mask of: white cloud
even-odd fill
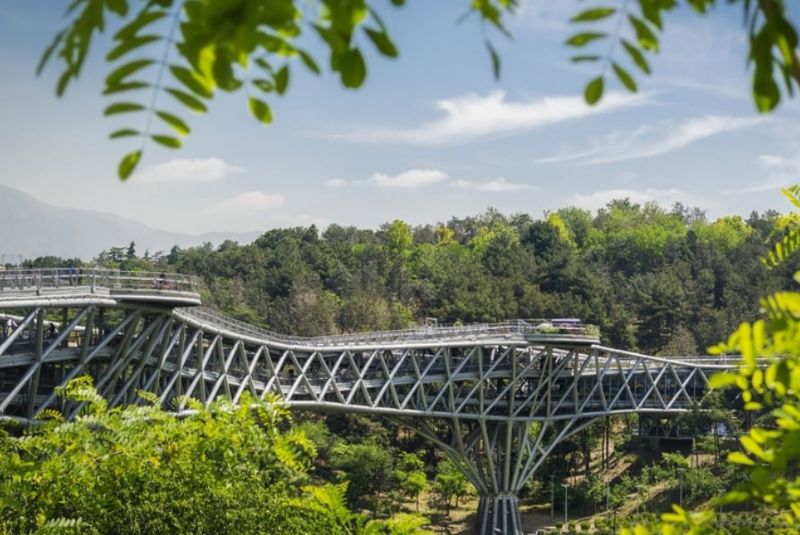
[[[387,188],[417,188],[429,186],[447,180],[447,174],[440,170],[424,169],[412,169],[396,175],[388,175],[381,173],[375,173],[369,178],[368,182],[380,187]]]
[[[473,182],[462,180],[458,180],[452,183],[453,187],[464,189],[471,189],[490,192],[511,192],[537,189],[527,183],[517,183],[511,182],[503,177],[498,177],[485,182]]]
[[[556,32],[562,35],[571,28],[570,19],[582,9],[577,0],[521,0],[514,14],[508,17],[508,23],[515,35],[521,30],[546,31]]]
[[[325,182],[326,187],[333,188],[340,188],[345,187],[348,183],[348,181],[340,178],[334,178]]]
[[[528,131],[569,120],[587,117],[645,103],[650,98],[646,95],[630,95],[616,92],[607,94],[598,106],[588,106],[580,96],[557,97],[546,97],[530,101],[510,102],[503,91],[495,91],[486,96],[471,94],[437,101],[436,106],[445,116],[416,127],[406,128],[369,128],[339,137],[362,142],[393,142],[420,145],[442,145],[463,143],[486,137]]]
[[[675,151],[698,141],[723,133],[750,127],[761,122],[762,118],[752,117],[710,116],[690,119],[678,124],[672,121],[660,123],[654,127],[644,126],[629,132],[615,131],[604,137],[594,140],[591,149],[579,151],[565,151],[558,155],[537,159],[534,163],[560,163],[569,162],[579,165],[584,165],[615,162],[651,157]]]
[[[222,179],[232,175],[246,172],[245,169],[231,165],[218,158],[209,158],[207,159],[174,159],[152,166],[138,174],[136,178],[143,182],[153,183],[174,182],[208,182]]]
[[[794,156],[788,157],[771,154],[763,154],[758,157],[759,164],[766,171],[766,178],[759,183],[745,188],[723,190],[726,195],[735,195],[764,192],[771,190],[775,190],[792,185],[800,181],[800,156]]]
[[[615,199],[622,199],[627,198],[636,203],[642,203],[650,201],[654,201],[667,208],[676,202],[681,202],[686,204],[692,201],[689,195],[684,191],[675,188],[663,189],[648,188],[644,190],[616,189],[601,190],[588,194],[576,194],[567,199],[567,205],[588,209],[593,211],[603,207],[611,201]]]
[[[214,205],[210,208],[209,212],[216,215],[225,216],[247,216],[270,210],[279,207],[284,204],[285,198],[279,194],[267,194],[261,191],[251,191],[230,198],[222,201]]]

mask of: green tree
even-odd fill
[[[347,494],[348,503],[353,507],[358,506],[367,507],[375,513],[377,509],[377,499],[380,494],[388,489],[392,466],[392,456],[391,451],[374,441],[366,441],[358,444],[338,443],[331,452],[331,465],[345,477],[349,483]]]
[[[456,507],[458,504],[458,499],[463,496],[469,491],[470,485],[462,471],[458,469],[452,461],[446,459],[439,462],[437,466],[433,489],[436,494],[445,505],[447,515],[449,516],[452,501],[455,499]]]
[[[281,431],[289,422],[288,409],[270,400],[263,402],[248,398],[237,408],[222,400],[208,407],[189,401],[194,414],[179,419],[151,405],[109,409],[105,400],[93,389],[90,378],[84,377],[71,382],[60,392],[68,402],[85,404],[82,415],[68,423],[54,410],[47,411],[40,425],[27,430],[22,434],[0,431],[0,532],[29,533],[45,527],[49,522],[78,521],[87,528],[84,532],[107,533],[319,533],[347,533],[352,526],[327,510],[315,508],[307,470],[314,455],[314,448],[303,434],[292,429]],[[155,396],[145,395],[146,401],[157,403]]]
[[[419,510],[419,496],[428,486],[428,482],[426,474],[424,470],[425,464],[423,460],[416,454],[403,451],[397,463],[393,474],[399,485],[401,492],[406,496],[415,500],[417,513]]]

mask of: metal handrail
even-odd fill
[[[545,320],[525,320],[521,319],[495,323],[419,327],[399,330],[377,331],[347,334],[310,337],[293,336],[276,332],[234,319],[211,309],[200,307],[180,309],[180,314],[221,329],[255,338],[268,339],[281,343],[320,346],[345,346],[355,344],[410,341],[417,342],[428,340],[466,339],[489,336],[508,337],[522,337],[539,334],[555,334],[592,336],[590,332],[594,327],[589,325],[573,326],[558,328],[558,332]],[[540,327],[544,323],[548,327]]]
[[[545,319],[519,319],[496,323],[484,323],[461,325],[438,325],[395,330],[313,337],[304,337],[281,334],[233,319],[210,309],[197,307],[181,309],[180,313],[199,321],[211,324],[219,328],[258,338],[268,338],[279,342],[326,346],[346,345],[357,343],[462,339],[491,336],[502,337],[523,337],[531,335],[556,335],[593,336],[597,332],[596,327],[577,323],[565,324]],[[35,290],[38,294],[44,289],[78,287],[95,292],[98,288],[112,290],[172,290],[186,292],[196,292],[199,280],[192,276],[163,272],[126,271],[103,268],[37,268],[0,271],[0,294]]]
[[[88,288],[92,293],[98,288],[105,288],[111,290],[172,290],[184,292],[196,292],[198,285],[197,279],[192,276],[166,272],[149,272],[127,271],[103,268],[74,268],[45,268],[4,270],[0,271],[0,293],[31,290],[40,291],[44,289],[76,287]]]

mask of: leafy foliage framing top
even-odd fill
[[[266,126],[274,120],[268,97],[284,95],[288,88],[295,59],[313,74],[321,74],[320,60],[300,45],[304,33],[316,34],[322,42],[330,68],[346,88],[358,89],[368,76],[363,43],[368,41],[382,57],[396,58],[399,52],[374,4],[377,0],[128,0],[73,0],[67,10],[68,23],[45,50],[37,71],[41,72],[54,55],[64,67],[56,83],[56,94],[62,96],[71,82],[80,76],[95,36],[113,23],[121,24],[105,57],[110,66],[103,93],[115,100],[103,110],[106,116],[145,114],[141,128],[123,127],[110,133],[112,139],[139,139],[139,148],[122,157],[118,169],[119,178],[127,179],[136,169],[148,140],[170,149],[180,149],[182,137],[191,134],[188,122],[174,109],[204,114],[217,90],[232,92],[244,90],[250,114]],[[601,71],[585,86],[584,97],[589,104],[601,101],[609,72],[631,93],[639,90],[631,65],[645,75],[651,74],[650,57],[658,51],[664,16],[682,4],[679,0],[606,0],[612,4],[586,8],[571,19],[572,24],[592,27],[570,36],[565,45],[579,50],[571,57],[574,62],[601,63]],[[748,62],[753,66],[753,97],[759,112],[772,111],[781,100],[780,81],[790,97],[800,82],[800,62],[797,31],[786,13],[786,0],[728,0],[728,4],[741,4],[750,43]],[[476,14],[482,23],[510,38],[503,19],[514,12],[519,0],[470,0],[466,15]],[[683,0],[697,13],[704,14],[721,2],[717,0]],[[488,38],[486,44],[495,78],[500,76],[501,58]],[[608,46],[605,55],[590,50],[604,44]],[[389,0],[394,7],[402,7],[406,0]],[[161,95],[167,95],[173,106],[162,104]]]
[[[617,0],[616,5],[589,8],[574,16],[571,22],[580,25],[592,25],[597,28],[573,34],[565,44],[580,51],[571,57],[573,62],[602,62],[602,71],[586,85],[584,95],[587,102],[594,104],[602,98],[606,76],[612,71],[621,84],[632,93],[639,89],[634,76],[623,63],[618,50],[628,63],[646,75],[652,74],[648,58],[659,51],[659,35],[664,29],[663,16],[681,6],[680,0]],[[729,0],[727,4],[741,4],[744,22],[750,42],[748,64],[753,66],[752,85],[753,99],[760,113],[771,111],[779,104],[781,97],[779,82],[783,83],[786,92],[790,97],[800,85],[800,60],[797,30],[788,18],[785,0]],[[720,2],[716,0],[684,0],[686,4],[698,14],[706,14]],[[608,47],[606,55],[585,52],[583,50],[606,42]],[[614,29],[612,33],[606,31],[605,25],[613,20]]]
[[[105,80],[103,94],[115,100],[103,110],[105,116],[139,113],[146,115],[142,129],[127,127],[112,131],[111,139],[139,138],[140,148],[125,155],[119,163],[118,174],[124,181],[136,170],[148,140],[170,149],[182,147],[181,137],[189,135],[191,128],[185,119],[160,102],[160,95],[167,95],[183,110],[201,114],[207,112],[210,101],[218,90],[229,92],[246,90],[248,109],[258,121],[268,126],[274,118],[267,97],[284,94],[288,89],[294,60],[298,59],[312,73],[321,74],[318,60],[298,44],[304,32],[309,30],[320,38],[326,48],[329,66],[346,88],[359,88],[368,74],[361,41],[366,40],[384,57],[395,58],[398,52],[380,15],[366,0],[317,0],[305,3],[293,0],[73,0],[67,10],[68,26],[57,34],[42,56],[37,72],[41,72],[54,54],[63,65],[56,87],[57,96],[63,95],[71,82],[80,76],[96,34],[103,32],[114,18],[123,23],[113,36],[113,45],[105,58],[112,68]],[[502,23],[502,14],[515,8],[516,0],[473,0],[468,13],[478,13],[482,20],[508,34]],[[499,73],[499,57],[487,41],[495,72]],[[162,47],[161,58],[151,57],[156,44]],[[391,0],[391,4],[399,8],[406,0]],[[157,128],[153,120],[167,129],[167,134]],[[154,75],[154,80],[148,80],[146,74]]]

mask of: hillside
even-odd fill
[[[21,255],[27,259],[42,256],[78,257],[85,260],[92,259],[102,250],[115,246],[125,246],[133,240],[137,245],[137,250],[143,252],[148,249],[152,252],[162,250],[167,251],[174,245],[187,247],[201,244],[205,242],[220,243],[228,239],[248,244],[257,237],[259,233],[210,233],[198,235],[191,235],[164,231],[150,227],[142,223],[100,211],[62,208],[43,203],[24,193],[9,187],[0,186],[0,238],[0,255]]]

